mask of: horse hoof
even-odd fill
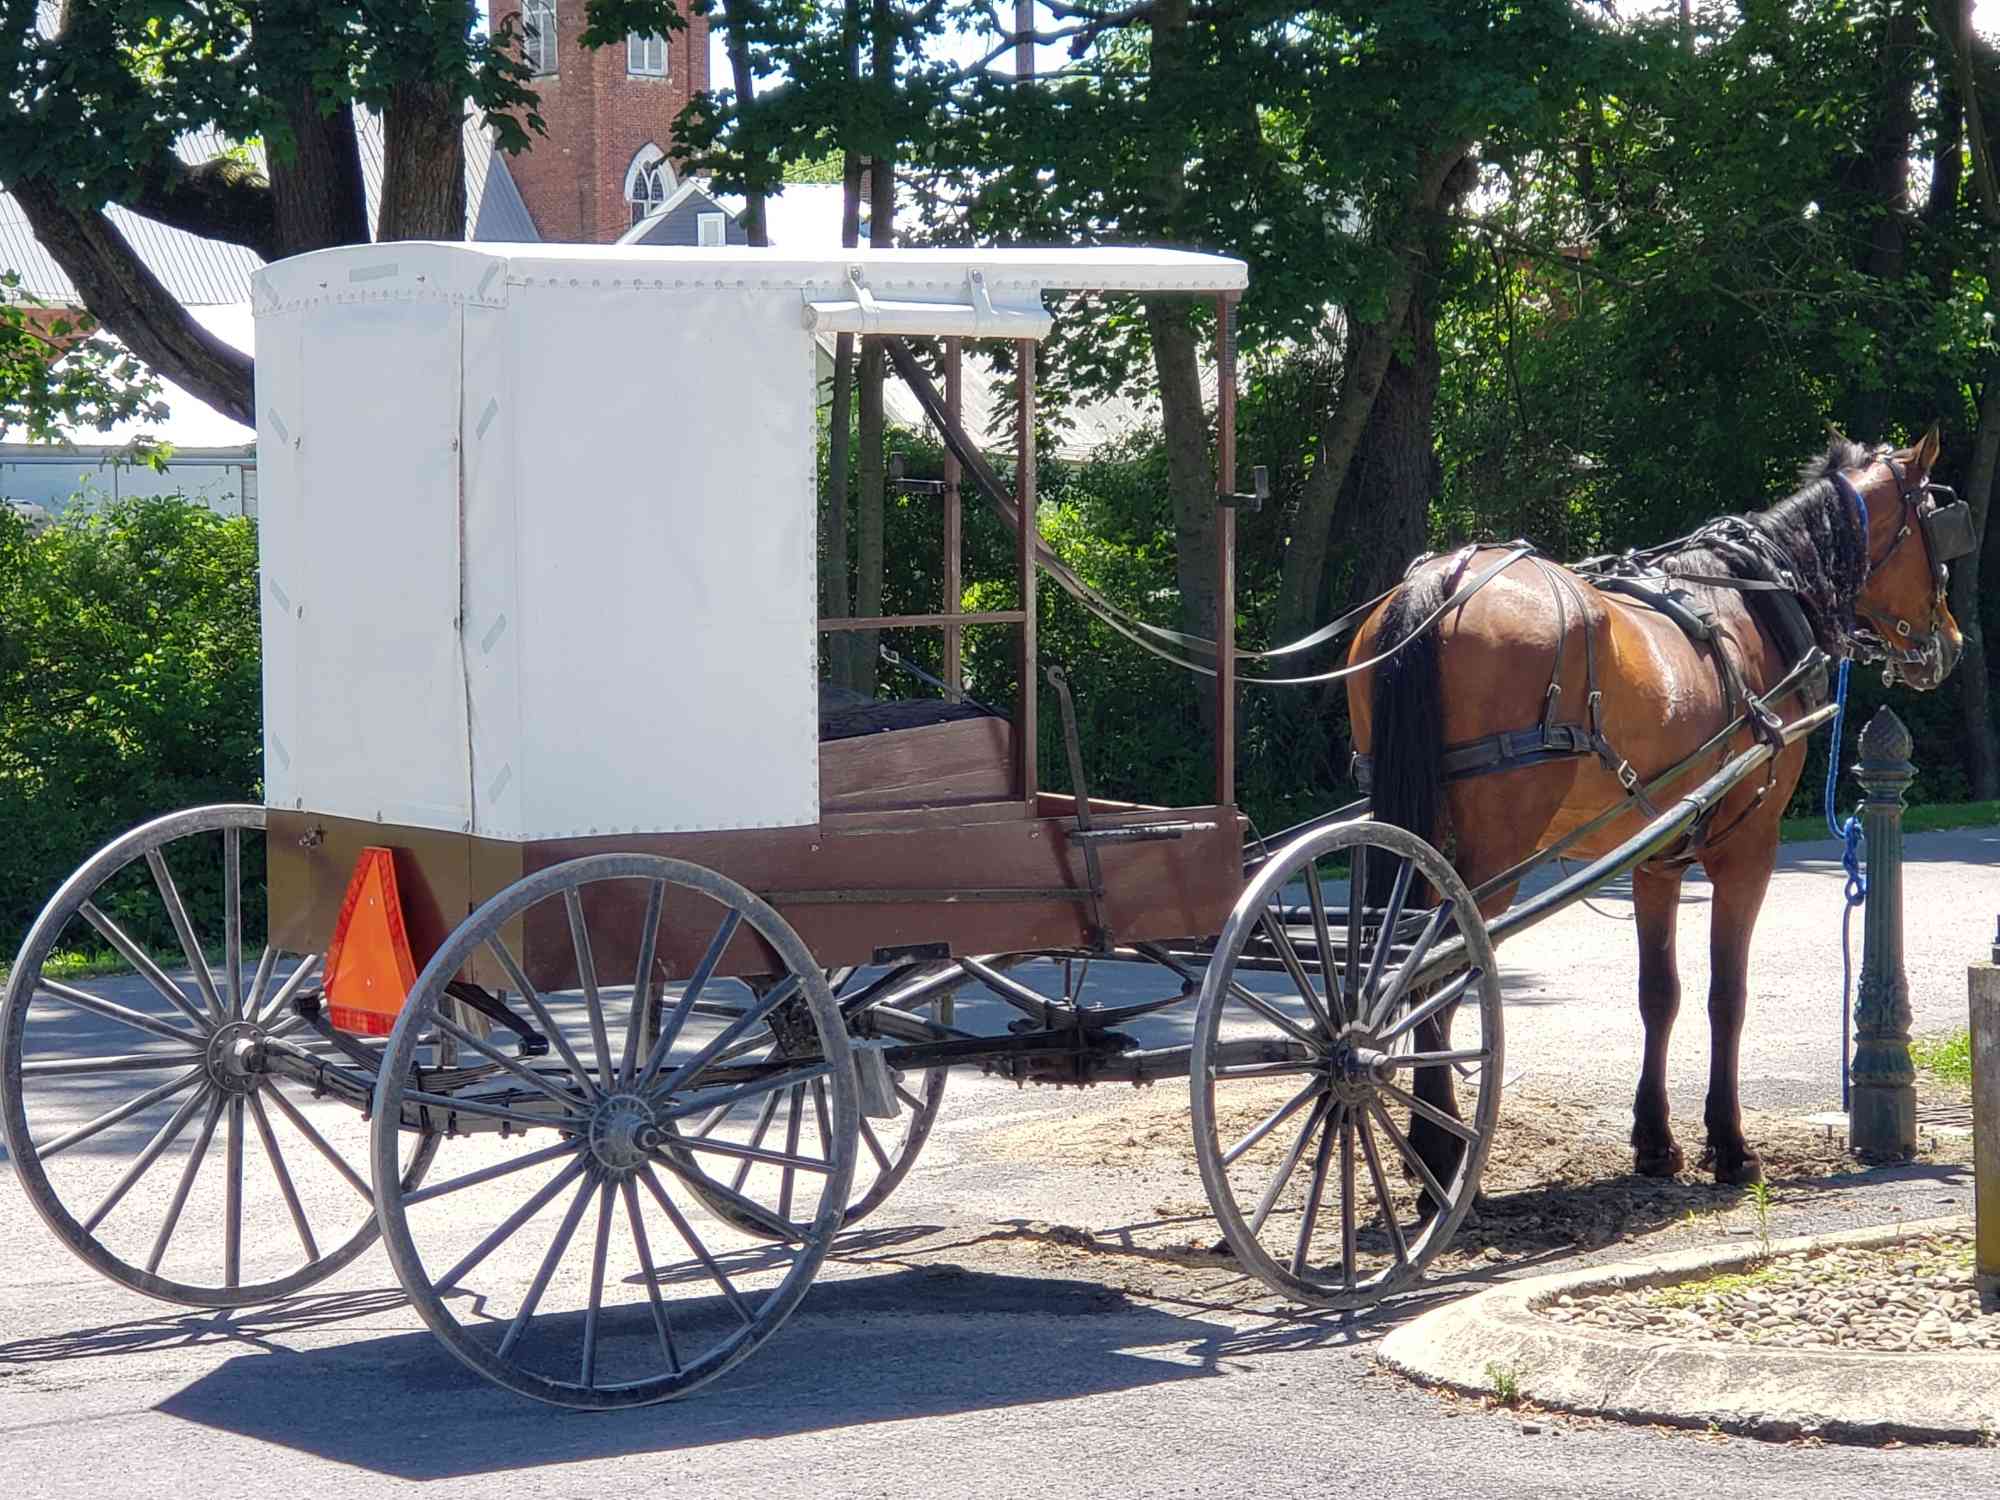
[[[1684,1154],[1676,1144],[1669,1143],[1664,1150],[1646,1150],[1635,1153],[1635,1170],[1640,1175],[1659,1178],[1673,1177],[1681,1172],[1685,1165]]]
[[[1761,1158],[1753,1151],[1746,1151],[1733,1166],[1725,1164],[1726,1158],[1718,1155],[1714,1168],[1715,1181],[1721,1186],[1750,1186],[1764,1181],[1764,1172]]]

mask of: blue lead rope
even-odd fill
[[[1845,906],[1842,919],[1843,989],[1841,1020],[1841,1092],[1843,1112],[1850,1107],[1849,1051],[1851,1028],[1852,978],[1851,949],[1851,918],[1854,910],[1865,901],[1867,883],[1862,864],[1864,842],[1861,818],[1855,813],[1837,822],[1835,811],[1844,718],[1851,661],[1843,659],[1838,666],[1836,705],[1824,797],[1824,811],[1830,834],[1844,842],[1841,861],[1845,876]]]

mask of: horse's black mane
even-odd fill
[[[1823,454],[1806,463],[1800,471],[1801,489],[1763,511],[1717,523],[1694,534],[1686,545],[1659,560],[1666,573],[1721,573],[1744,578],[1771,577],[1773,557],[1782,557],[1819,646],[1831,655],[1841,657],[1867,567],[1866,536],[1852,504],[1835,485],[1834,476],[1842,470],[1865,467],[1875,455],[1864,445],[1836,437]],[[1729,532],[1743,527],[1756,534],[1756,540],[1728,544]]]

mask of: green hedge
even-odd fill
[[[256,530],[252,521],[222,517],[179,499],[147,499],[68,519],[33,533],[13,515],[0,513],[0,961],[7,961],[48,897],[90,851],[152,816],[205,802],[261,799],[260,651]],[[199,924],[212,917],[219,872],[196,863],[174,871]],[[131,890],[108,898],[138,922],[149,942],[172,944],[156,903]],[[261,884],[246,878],[246,900]]]

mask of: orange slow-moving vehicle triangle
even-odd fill
[[[388,1035],[417,978],[397,886],[393,852],[380,846],[362,850],[344,897],[327,958],[326,983],[330,1018],[335,1027],[370,1035]]]

